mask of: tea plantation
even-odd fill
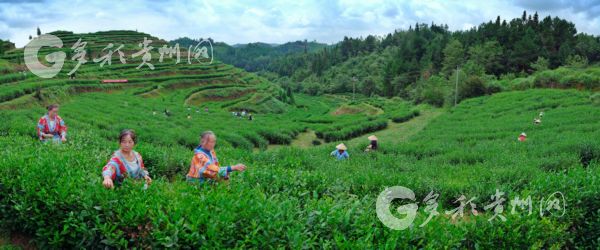
[[[401,99],[344,95],[312,96],[286,93],[282,88],[259,76],[222,63],[174,63],[173,58],[154,64],[155,70],[136,69],[140,61],[120,62],[115,58],[112,66],[82,65],[73,80],[65,75],[74,65],[69,64],[56,78],[45,80],[21,71],[17,51],[5,55],[0,85],[0,231],[22,235],[39,248],[260,248],[341,248],[368,249],[447,248],[496,249],[532,248],[536,249],[597,248],[600,242],[600,107],[593,91],[572,89],[529,89],[505,92],[464,100],[455,107],[444,109],[412,104]],[[101,169],[118,145],[118,133],[127,128],[136,130],[139,139],[135,149],[141,154],[154,181],[147,189],[136,180],[126,180],[122,186],[109,190],[102,187]],[[217,153],[222,164],[246,163],[246,172],[232,174],[230,182],[199,188],[186,182],[185,177],[201,131],[213,130],[218,136]],[[418,208],[414,222],[405,230],[393,230],[382,223],[377,216],[376,201],[381,192],[391,186],[403,186],[414,191]],[[60,145],[39,143],[35,133],[36,122],[45,112],[45,104],[60,102],[60,115],[69,127],[68,142]],[[93,54],[102,52],[102,42],[118,40],[130,45],[143,39],[145,33],[123,32],[80,34],[57,32],[69,47],[80,37],[88,40]],[[350,160],[337,161],[328,155],[341,141],[349,146]],[[379,150],[368,153],[363,152],[371,133],[379,136]],[[476,206],[466,205],[463,216],[453,216],[462,195]],[[555,208],[544,201],[558,192],[565,198]],[[497,192],[502,192],[502,208],[490,207]],[[531,203],[531,211],[510,201],[528,198]],[[315,145],[298,147],[295,143],[302,136]],[[253,120],[231,114],[243,110],[253,114]],[[127,83],[100,83],[105,79],[128,79]],[[531,122],[540,112],[544,113],[541,125]],[[432,194],[438,194],[435,206],[425,200]],[[400,218],[395,209],[407,201],[393,202],[391,210]],[[527,140],[521,143],[516,137],[522,132],[527,133]],[[136,51],[135,46],[127,45],[125,51]]]

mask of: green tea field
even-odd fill
[[[67,73],[76,66],[77,61],[68,61],[56,77],[45,79],[32,74],[22,63],[23,49],[14,49],[0,55],[0,212],[0,249],[211,249],[220,248],[287,249],[592,249],[600,247],[600,139],[599,66],[591,65],[582,70],[565,67],[487,81],[485,93],[474,96],[462,95],[456,106],[411,99],[400,94],[389,96],[349,91],[313,94],[296,90],[267,74],[250,72],[219,60],[187,62],[187,48],[183,47],[180,63],[152,51],[153,70],[138,57],[123,63],[114,55],[111,65],[98,66],[90,60],[103,54],[106,43],[125,44],[122,50],[128,54],[138,51],[137,43],[148,37],[156,48],[169,43],[145,33],[130,31],[111,31],[79,34],[63,31],[50,33],[62,39],[66,47],[43,52],[69,51],[79,38],[87,41],[88,63],[80,66],[73,80]],[[136,131],[135,151],[139,152],[153,181],[150,185],[130,177],[112,190],[103,187],[102,169],[119,145],[119,133],[126,128]],[[185,180],[202,132],[209,130],[216,134],[219,160],[223,166],[244,163],[246,171],[232,173],[229,180],[200,186]],[[68,126],[66,143],[41,143],[35,130],[39,119],[47,112],[46,105],[59,103],[59,114]],[[396,197],[383,208],[388,192],[398,186],[410,189],[412,196]],[[342,142],[348,147],[349,159],[339,161],[329,155]],[[382,218],[381,210],[409,224],[398,229]],[[378,150],[365,152],[372,134],[378,138]],[[526,141],[517,140],[520,133],[527,133]],[[453,92],[440,94],[455,101]],[[128,82],[102,82],[121,78]],[[490,83],[501,87],[490,92]],[[541,118],[541,123],[535,125],[534,118]],[[438,89],[452,89],[449,84]]]

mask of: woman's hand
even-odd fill
[[[152,183],[152,179],[147,175],[145,176],[144,177],[144,178],[147,184],[150,185]]]
[[[245,171],[246,167],[245,165],[241,164],[237,164],[233,166],[232,165],[232,170],[235,171]]]
[[[114,187],[114,185],[112,179],[109,177],[104,177],[103,186],[108,189],[110,189]]]

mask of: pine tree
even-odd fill
[[[539,56],[539,47],[536,42],[536,35],[532,28],[528,27],[521,39],[516,42],[514,46],[513,52],[509,61],[513,66],[515,71],[524,71],[528,69],[530,64]]]

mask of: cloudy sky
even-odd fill
[[[115,1],[47,1],[43,0],[25,1],[0,0],[0,39],[8,39],[20,47],[28,43],[28,35],[35,35],[38,25],[44,33],[56,30],[67,30],[81,33],[105,30],[123,29],[143,31],[167,40],[185,36],[195,38],[208,37],[231,44],[254,42],[280,43],[305,39],[328,43],[334,43],[346,36],[384,35],[396,29],[406,29],[417,22],[447,24],[451,30],[467,29],[500,16],[508,20],[521,16],[523,10],[533,14],[536,10],[541,18],[549,15],[564,18],[575,23],[578,31],[600,36],[600,0],[463,0],[459,1],[443,0],[436,1],[414,0],[401,1],[368,0],[276,1],[257,0],[241,1],[220,0],[216,1],[137,0]]]

